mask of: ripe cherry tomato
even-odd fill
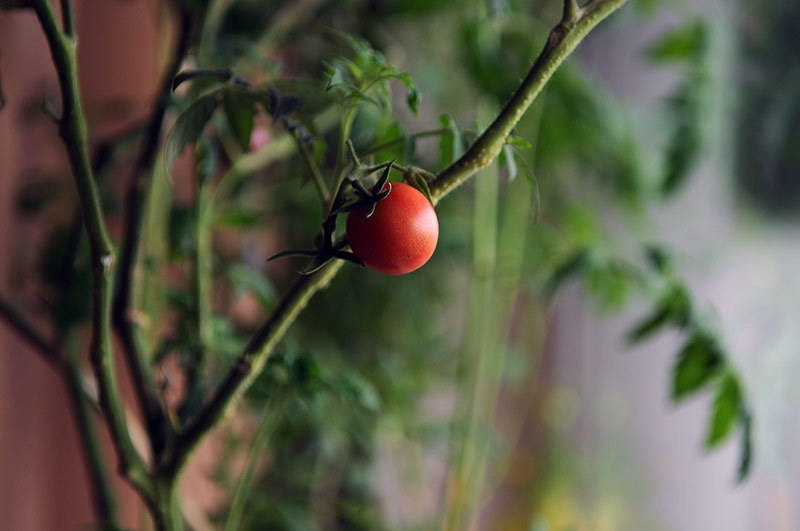
[[[388,196],[378,202],[372,216],[366,218],[366,210],[362,208],[349,213],[346,224],[346,231],[352,251],[370,268],[383,273],[395,275],[408,273],[417,269],[427,262],[435,250],[438,238],[438,221],[434,208],[423,194],[411,186],[401,183],[391,183],[391,190]]]

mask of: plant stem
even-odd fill
[[[347,110],[345,115],[341,122],[340,133],[340,139],[337,154],[337,160],[334,175],[334,179],[333,196],[328,209],[327,215],[330,215],[333,210],[338,207],[343,198],[344,188],[343,184],[345,179],[344,171],[346,167],[345,160],[347,156],[347,145],[346,143],[349,138],[352,126],[356,115],[356,111],[353,107]]]
[[[361,153],[363,157],[395,146],[404,142],[406,137],[400,137],[372,147]],[[450,130],[445,128],[438,128],[440,129],[427,130],[412,134],[410,136],[415,139],[446,134],[450,132]]]
[[[487,166],[499,155],[507,137],[558,67],[571,53],[588,33],[594,27],[616,9],[624,4],[627,0],[595,0],[580,10],[578,18],[573,21],[563,20],[551,32],[543,49],[519,87],[494,121],[461,157],[440,173],[435,181],[430,184],[431,194],[435,204],[456,187],[465,181],[478,170]],[[564,13],[572,11],[566,8]]]
[[[177,476],[192,450],[203,437],[212,430],[249,386],[261,370],[273,349],[308,301],[316,292],[325,287],[340,269],[344,261],[337,260],[330,263],[314,274],[298,276],[272,314],[251,339],[245,349],[201,411],[186,425],[185,429],[176,435],[175,444],[167,458],[159,467],[159,472],[166,477]]]
[[[476,177],[473,223],[473,258],[469,297],[469,307],[464,350],[468,376],[464,381],[461,396],[466,410],[467,428],[457,459],[456,469],[448,482],[447,505],[441,529],[455,531],[469,528],[469,518],[482,488],[483,462],[481,458],[489,442],[491,402],[490,397],[496,381],[495,364],[501,352],[495,351],[499,306],[495,293],[497,285],[497,250],[499,178],[497,167],[492,165]]]
[[[74,20],[74,13],[71,0],[60,0],[60,4],[62,19],[63,34],[73,39],[75,35]]]
[[[156,457],[164,447],[163,432],[170,426],[159,400],[148,361],[136,337],[131,301],[134,282],[134,271],[141,241],[145,207],[149,201],[154,164],[161,138],[164,118],[168,108],[172,82],[177,73],[188,50],[192,26],[192,14],[179,2],[174,2],[179,11],[179,34],[171,60],[163,75],[154,108],[145,127],[144,140],[133,170],[125,196],[124,233],[119,255],[119,266],[116,278],[112,315],[113,324],[119,338],[132,379],[137,400],[144,416],[152,452]]]
[[[42,357],[47,362],[56,369],[60,369],[63,365],[63,358],[59,350],[49,342],[21,315],[4,299],[0,297],[0,315],[7,323],[18,335],[32,346]]]
[[[82,391],[80,365],[76,355],[71,354],[66,361],[62,373],[65,382],[67,386],[81,441],[87,469],[89,475],[94,506],[102,529],[107,530],[121,529],[116,522],[114,497],[106,475],[106,469],[92,422],[86,398]]]
[[[90,359],[98,384],[99,403],[109,427],[112,439],[118,454],[120,473],[126,477],[144,494],[150,488],[150,478],[142,460],[134,447],[127,429],[123,406],[114,371],[110,332],[111,281],[114,265],[113,251],[104,224],[100,202],[87,150],[87,128],[79,95],[75,41],[62,33],[59,29],[55,13],[47,0],[32,0],[31,4],[35,11],[46,37],[58,77],[62,99],[62,116],[59,120],[59,131],[68,154],[81,205],[84,221],[89,239],[92,277],[92,336],[90,346]]]
[[[338,260],[329,264],[313,275],[298,277],[292,286],[284,295],[273,313],[255,334],[215,392],[199,412],[176,437],[175,444],[159,466],[160,473],[167,477],[177,476],[188,456],[202,438],[213,429],[254,380],[274,348],[302,309],[316,292],[325,287],[340,269],[342,261]],[[571,25],[559,24],[551,33],[547,43],[519,88],[497,118],[461,158],[445,169],[431,185],[431,190],[437,202],[479,169],[488,165],[500,152],[507,136],[556,69],[568,56],[587,33],[626,0],[596,0],[583,8],[579,20]],[[344,143],[352,123],[352,112],[342,122],[342,136],[337,167],[337,190],[343,175]],[[335,196],[332,205],[338,200]]]
[[[283,400],[281,404],[273,404],[269,400],[264,408],[265,412],[262,418],[260,426],[251,445],[242,475],[237,484],[224,527],[224,531],[235,531],[239,529],[245,505],[250,489],[252,478],[258,459],[265,444],[283,413],[281,406],[287,401]]]
[[[296,134],[292,134],[299,153],[308,173],[314,183],[324,210],[327,210],[331,200],[330,193],[326,185],[323,177],[307,146],[301,140]]]

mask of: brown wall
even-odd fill
[[[0,74],[8,103],[0,113],[0,250],[0,291],[46,332],[45,295],[33,278],[37,255],[53,223],[73,214],[74,200],[66,159],[53,124],[37,111],[43,96],[57,103],[57,86],[46,44],[34,16],[28,12],[0,12]],[[0,529],[7,531],[28,531],[84,528],[85,524],[94,520],[84,464],[65,388],[58,374],[5,327],[0,325]],[[147,111],[147,102],[156,85],[158,54],[170,32],[157,32],[160,2],[138,1],[76,2],[81,81],[86,107],[91,118],[93,139],[123,126]],[[14,198],[21,184],[43,176],[53,176],[63,184],[55,204],[33,219],[15,217]],[[116,479],[120,521],[124,526],[140,528],[141,510],[136,494]],[[112,450],[103,432],[105,455],[114,471]]]

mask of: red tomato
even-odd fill
[[[377,203],[374,213],[367,219],[365,209],[357,209],[348,214],[346,225],[346,231],[352,251],[370,268],[383,273],[395,275],[408,273],[417,269],[426,263],[434,252],[438,238],[438,221],[434,208],[423,194],[411,186],[401,183],[391,183],[391,190],[388,196]]]

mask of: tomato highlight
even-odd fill
[[[385,198],[378,202],[372,215],[367,217],[366,208],[359,208],[349,213],[346,224],[346,232],[353,253],[361,259],[367,267],[379,272],[392,275],[406,274],[417,269],[426,263],[434,253],[438,239],[439,226],[435,210],[424,194],[406,183],[391,183],[391,191]]]

